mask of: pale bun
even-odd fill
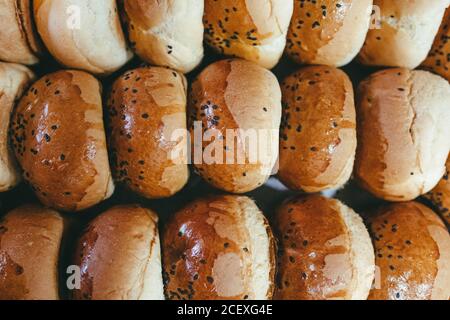
[[[377,22],[375,27],[369,30],[365,43],[360,53],[359,58],[360,62],[366,65],[377,66],[400,67],[413,69],[417,67],[425,60],[437,33],[445,11],[450,4],[450,0],[409,0],[403,1],[381,0],[374,0],[374,8],[379,8],[374,13],[374,18]]]
[[[61,243],[63,234],[64,224],[62,217],[56,212],[37,205],[25,205],[8,213],[0,222],[0,300],[59,300],[58,267]]]
[[[421,68],[423,68],[439,75],[450,81],[450,60],[449,56],[450,52],[450,8],[447,8],[439,31],[435,38],[435,40],[426,60],[421,64]]]
[[[309,192],[317,192],[329,189],[341,188],[349,179],[352,174],[356,150],[356,116],[353,87],[349,77],[341,70],[324,66],[311,66],[299,70],[286,78],[282,84],[283,102],[283,118],[281,127],[280,160],[279,176],[282,182],[291,189]]]
[[[450,100],[450,84],[445,79],[425,71],[411,71],[407,69],[390,69],[375,73],[361,83],[359,90],[358,117],[358,145],[355,169],[355,174],[361,185],[378,197],[391,201],[405,201],[412,200],[426,193],[435,187],[444,174],[445,170],[445,164],[450,148],[450,110],[447,105]]]
[[[277,78],[269,71],[252,62],[241,60],[223,60],[212,64],[205,69],[192,84],[189,99],[189,126],[193,149],[193,162],[197,171],[204,179],[217,188],[234,193],[243,193],[251,191],[263,185],[270,176],[278,158],[279,130],[281,118],[281,91]],[[196,134],[195,126],[196,122],[201,123],[206,133],[218,138],[215,143],[209,142],[204,132],[203,147]],[[216,146],[220,146],[216,152],[211,152]],[[245,141],[253,141],[245,147]]]
[[[183,73],[187,73],[191,71],[201,62],[204,53],[203,44],[204,27],[202,21],[204,10],[204,0],[143,0],[139,1],[131,0],[122,0],[124,9],[129,37],[132,47],[140,58],[153,65],[170,67]]]
[[[65,70],[50,74],[37,81],[28,91],[21,100],[16,109],[11,122],[11,133],[12,145],[19,163],[24,172],[24,178],[31,186],[42,203],[48,206],[66,211],[79,211],[90,207],[109,197],[113,192],[114,188],[109,165],[102,109],[102,102],[99,82],[93,77],[85,72]]]
[[[372,6],[372,0],[351,0],[345,1],[330,0],[326,1],[295,1],[294,13],[289,30],[286,49],[287,54],[296,62],[302,64],[319,64],[339,67],[350,63],[357,55],[363,45],[370,25]]]
[[[38,31],[45,45],[54,58],[66,67],[88,71],[95,74],[108,74],[117,70],[131,59],[132,53],[128,50],[125,37],[121,26],[116,1],[112,0],[34,0],[34,15]]]
[[[163,239],[163,262],[166,297],[172,300],[264,300],[271,299],[273,294],[275,270],[275,258],[274,241],[270,227],[264,216],[253,201],[247,197],[235,196],[217,196],[195,201],[177,213],[166,227]]]
[[[25,65],[33,65],[39,62],[39,57],[42,52],[42,47],[33,22],[32,0],[0,0],[0,19],[1,23],[0,36],[0,60],[8,62],[24,64]]]
[[[279,252],[277,286],[275,299],[286,300],[363,300],[367,299],[375,275],[374,252],[369,234],[360,216],[351,209],[337,200],[324,198],[318,195],[310,196],[297,196],[285,202],[278,210],[274,222],[276,226],[275,231],[279,241]]]
[[[8,191],[17,185],[21,180],[21,174],[10,146],[9,135],[9,127],[11,115],[17,101],[33,80],[35,74],[26,67],[18,64],[0,63],[0,192]]]
[[[434,212],[422,204],[415,202],[408,202],[389,205],[377,211],[370,219],[370,230],[373,237],[376,254],[377,275],[374,287],[369,296],[369,300],[448,300],[450,296],[450,236],[444,224]]]
[[[286,43],[286,37],[290,21],[293,11],[293,0],[274,0],[270,1],[250,0],[223,0],[219,1],[211,0],[205,0],[205,7],[204,21],[205,29],[205,39],[207,44],[220,53],[244,59],[255,62],[266,68],[271,69],[278,63],[283,53]]]
[[[446,163],[446,171],[443,177],[436,187],[431,191],[425,195],[428,199],[432,201],[433,204],[441,215],[443,219],[447,222],[448,226],[450,226],[450,166],[450,155]]]
[[[158,228],[158,218],[155,213],[150,210],[136,206],[117,206],[103,213],[91,222],[80,239],[76,250],[74,264],[81,268],[81,289],[73,291],[73,298],[79,300],[164,300],[161,265],[160,246]]]
[[[158,67],[147,67],[128,71],[113,84],[108,104],[109,124],[109,144],[114,176],[116,180],[123,183],[129,188],[147,198],[166,198],[172,196],[183,188],[188,181],[189,173],[187,162],[186,99],[187,81],[183,75],[169,69]]]

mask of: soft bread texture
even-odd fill
[[[368,298],[372,300],[448,300],[450,296],[450,236],[444,224],[434,212],[422,204],[415,202],[392,204],[379,210],[370,219],[370,230],[373,237],[376,254],[377,274],[375,284]]]
[[[329,0],[309,1],[295,0],[294,5],[294,11],[289,30],[286,49],[287,54],[296,62],[302,64],[319,64],[339,67],[350,63],[357,55],[364,43],[365,38],[369,29],[372,7],[372,0]]]
[[[114,83],[108,104],[109,122],[110,128],[109,145],[115,179],[123,183],[132,190],[148,198],[161,198],[170,197],[184,187],[189,177],[189,171],[187,165],[186,97],[187,93],[187,83],[185,78],[182,74],[165,68],[155,67],[149,67],[132,70],[124,74]]]
[[[318,195],[300,196],[287,200],[278,210],[274,222],[276,226],[275,233],[279,241],[279,251],[277,285],[275,299],[284,300],[363,300],[367,299],[374,277],[375,265],[374,251],[369,234],[360,216],[352,210],[337,200],[324,198]]]
[[[166,297],[175,300],[264,300],[272,298],[274,286],[275,266],[275,252],[274,241],[270,227],[267,221],[254,202],[247,197],[235,196],[217,196],[195,201],[177,213],[166,227],[163,242],[163,262]]]
[[[450,4],[450,0],[437,0],[433,1],[425,0],[405,0],[401,1],[383,0],[374,0],[374,4],[380,10],[374,10],[374,14],[379,16],[374,16],[377,22],[377,26],[369,30],[365,43],[360,53],[359,58],[360,62],[366,65],[401,67],[413,69],[417,67],[426,59],[427,55],[431,48],[446,9]]]
[[[114,187],[109,166],[102,110],[102,102],[99,83],[95,78],[85,72],[68,70],[54,73],[43,77],[32,86],[20,101],[13,115],[11,125],[11,138],[16,157],[24,172],[24,178],[31,186],[42,203],[48,206],[67,211],[79,211],[90,207],[109,197],[113,193]]]
[[[7,214],[0,222],[0,300],[59,300],[58,277],[58,265],[61,241],[63,235],[64,223],[62,218],[57,212],[35,205],[25,205]]]
[[[435,73],[441,76],[450,81],[450,56],[449,58],[450,50],[450,6],[446,11],[441,26],[426,60],[422,63],[421,67],[425,69]]]
[[[9,129],[10,119],[16,102],[34,78],[34,73],[27,68],[18,64],[0,63],[0,193],[9,190],[17,185],[21,180],[21,174],[16,163],[14,156],[9,144]]]
[[[270,176],[278,158],[279,132],[281,117],[281,90],[277,79],[271,72],[251,62],[243,60],[222,60],[207,67],[192,84],[189,100],[189,125],[194,157],[193,162],[199,174],[212,185],[220,189],[234,193],[244,193],[256,189],[265,183]],[[200,124],[208,132],[204,133],[200,130],[200,138],[195,127]],[[203,134],[203,146],[199,140]]]
[[[160,244],[158,230],[158,219],[155,213],[150,210],[135,206],[118,206],[107,211],[91,222],[79,241],[75,256],[75,264],[81,268],[81,289],[73,291],[73,298],[79,300],[164,300],[160,250]]]
[[[131,59],[132,53],[128,50],[125,37],[123,33],[115,0],[34,0],[34,12],[37,28],[48,50],[60,63],[69,68],[85,70],[95,74],[108,74],[117,70]]]
[[[436,207],[439,212],[450,227],[450,178],[449,180],[450,174],[450,155],[447,160],[446,167],[446,172],[445,174],[439,183],[433,190],[429,192],[426,196]]]
[[[205,29],[205,39],[208,44],[217,51],[223,54],[241,58],[255,62],[266,68],[272,69],[279,61],[284,51],[289,24],[293,11],[293,0],[205,0],[205,7],[204,21]]]
[[[204,11],[204,0],[122,0],[124,8],[128,32],[130,41],[133,48],[140,57],[147,62],[153,65],[170,67],[183,73],[187,73],[193,70],[200,63],[203,58],[204,52],[203,46],[204,28],[202,19]]]
[[[33,0],[0,0],[0,20],[2,26],[0,30],[0,60],[28,65],[33,65],[39,62],[39,56],[42,52],[42,47],[33,23],[33,14],[31,6]]]
[[[353,87],[351,81],[343,71],[331,67],[321,66],[313,66],[302,69],[286,78],[282,84],[283,102],[283,118],[281,126],[280,161],[279,176],[282,182],[292,189],[308,192],[318,192],[327,189],[342,187],[349,179],[352,174],[356,150],[356,116]]]
[[[425,71],[412,71],[405,69],[392,69],[378,72],[361,83],[359,90],[358,117],[358,147],[355,168],[355,174],[361,185],[378,197],[392,201],[405,201],[412,200],[426,193],[435,187],[444,174],[446,160],[449,153],[450,143],[450,126],[450,110],[447,105],[450,100],[450,84],[444,79]]]

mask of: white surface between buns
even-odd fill
[[[348,291],[350,295],[347,299],[356,300],[366,300],[369,294],[375,275],[375,262],[374,249],[371,240],[371,238],[363,222],[361,217],[350,208],[341,203],[336,200],[336,204],[339,213],[347,228],[348,235],[350,239],[350,255],[352,263],[352,269],[353,273],[350,287]]]
[[[249,250],[251,254],[251,260],[250,291],[253,295],[250,299],[263,300],[269,299],[269,289],[274,285],[270,276],[272,269],[276,267],[272,265],[270,247],[270,236],[267,231],[266,226],[265,219],[262,213],[253,201],[249,200],[246,198],[238,198],[242,208],[242,218],[250,239],[251,247]]]

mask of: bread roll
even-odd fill
[[[281,117],[281,92],[279,84],[275,76],[269,71],[254,63],[243,60],[224,60],[215,63],[206,68],[192,84],[189,102],[189,119],[193,149],[193,162],[200,175],[212,185],[220,189],[234,193],[244,193],[255,189],[264,184],[271,174],[278,158],[279,132]]]
[[[374,287],[370,294],[369,299],[374,300],[448,300],[450,296],[450,235],[442,222],[432,210],[416,202],[392,204],[379,210],[371,219],[371,232],[373,237],[376,254],[377,275]]]
[[[428,70],[436,73],[440,75],[450,81],[450,41],[449,43],[450,35],[450,8],[448,8],[445,14],[439,31],[436,37],[433,45],[431,50],[428,55],[427,59],[422,63],[422,67]]]
[[[0,19],[1,23],[0,34],[0,60],[10,62],[28,65],[32,65],[39,62],[39,56],[42,51],[42,47],[33,23],[33,14],[31,6],[31,0],[0,0]]]
[[[374,252],[369,234],[361,218],[354,211],[337,200],[324,198],[318,195],[311,196],[297,196],[287,201],[278,209],[275,220],[276,229],[275,233],[278,237],[280,246],[279,250],[277,286],[275,299],[286,300],[366,300],[374,278]]]
[[[120,0],[124,2],[124,8],[130,41],[136,52],[142,59],[154,65],[162,66],[166,66],[184,73],[192,71],[201,61],[203,57],[203,42],[204,28],[202,20],[204,11],[204,0],[142,0],[138,1],[132,0]]]
[[[187,164],[186,99],[186,80],[183,75],[165,68],[150,67],[133,70],[126,73],[114,83],[108,105],[110,127],[110,149],[114,175],[117,181],[123,182],[130,189],[148,198],[159,198],[170,197],[184,187],[189,177],[189,172]],[[175,135],[178,131],[183,135]]]
[[[371,18],[370,16],[372,9],[372,0],[321,0],[319,1],[295,1],[293,18],[290,25],[287,42],[286,52],[296,62],[302,64],[320,64],[340,67],[347,64],[355,58],[363,45],[366,36],[368,31]]]
[[[177,213],[166,227],[163,239],[163,262],[166,297],[172,300],[264,300],[272,298],[274,285],[275,263],[274,240],[267,221],[254,202],[247,197],[233,196],[218,196],[195,201]]]
[[[78,243],[75,256],[75,264],[81,268],[81,289],[73,291],[73,298],[80,300],[164,300],[161,265],[160,244],[157,224],[158,219],[155,213],[150,210],[135,206],[118,206],[107,211],[91,222]]]
[[[20,174],[12,150],[10,150],[8,134],[11,115],[16,102],[30,83],[34,78],[34,74],[27,68],[21,65],[5,63],[0,63],[0,193],[11,189],[17,185],[20,181]]]
[[[425,71],[412,71],[405,69],[390,69],[373,74],[361,84],[359,89],[358,124],[358,148],[355,169],[355,175],[361,184],[375,195],[386,200],[395,201],[408,201],[426,193],[435,187],[444,174],[445,170],[445,162],[449,153],[450,145],[450,109],[447,104],[450,99],[450,84],[440,77]]]
[[[279,177],[289,188],[309,192],[318,192],[326,189],[342,187],[349,179],[352,173],[356,150],[356,116],[353,87],[351,81],[343,71],[325,66],[313,66],[302,69],[286,78],[282,86],[284,115],[281,127],[280,162]]]
[[[79,211],[97,204],[111,195],[114,189],[108,159],[102,111],[102,103],[99,82],[89,74],[79,71],[60,71],[45,76],[34,84],[21,100],[12,118],[11,132],[12,142],[17,159],[23,170],[25,180],[30,183],[37,196],[45,205],[67,211]]]
[[[220,53],[241,58],[255,62],[266,68],[272,69],[279,61],[284,51],[289,24],[293,11],[293,0],[274,0],[270,1],[250,0],[205,0],[205,12],[204,16],[205,34],[206,42],[213,48]]]
[[[420,65],[425,59],[432,45],[445,11],[450,4],[449,0],[437,0],[433,1],[425,0],[406,0],[402,1],[382,0],[373,0],[377,10],[374,10],[374,18],[377,22],[377,26],[369,30],[365,43],[359,55],[360,62],[366,65],[381,66],[401,67],[413,69]]]
[[[58,277],[58,263],[64,226],[63,218],[56,212],[36,205],[25,205],[7,214],[0,222],[0,300],[59,300]]]
[[[449,180],[450,172],[450,155],[447,160],[446,167],[446,172],[444,176],[436,187],[425,196],[431,201],[437,208],[439,212],[450,227],[450,178]]]
[[[60,63],[69,68],[81,69],[97,74],[108,74],[117,70],[131,59],[132,53],[128,49],[121,25],[115,0],[34,0],[34,13],[38,31],[49,51]]]

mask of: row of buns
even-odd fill
[[[292,190],[310,193],[342,188],[352,176],[366,189],[378,197],[390,201],[410,201],[431,191],[445,175],[446,163],[450,148],[450,111],[446,104],[450,97],[450,84],[444,79],[426,71],[412,71],[408,69],[388,69],[374,73],[359,85],[356,102],[352,83],[344,71],[326,66],[313,66],[302,68],[285,79],[281,85],[271,72],[251,62],[235,59],[218,61],[205,68],[188,88],[187,81],[181,73],[162,67],[143,67],[128,71],[117,79],[110,88],[105,110],[107,121],[104,125],[101,85],[93,76],[81,71],[63,70],[45,76],[32,84],[33,74],[26,67],[2,63],[0,73],[3,90],[1,114],[4,120],[1,127],[0,190],[7,191],[20,183],[20,171],[44,205],[66,211],[79,211],[90,207],[113,195],[115,181],[146,198],[155,199],[170,197],[182,189],[189,179],[188,163],[211,185],[227,192],[240,194],[252,191],[263,185],[273,173],[277,173],[281,181]],[[448,213],[448,194],[440,192],[434,198],[443,213]],[[264,132],[249,142],[247,131]],[[252,144],[257,146],[256,158],[252,157]],[[31,86],[21,98],[24,87]],[[209,134],[218,140],[206,139]]]
[[[7,28],[0,30],[0,60],[31,65],[38,62],[46,47],[53,57],[66,67],[85,70],[100,75],[115,72],[132,58],[132,48],[142,60],[154,65],[166,66],[184,73],[190,72],[201,62],[204,53],[203,41],[220,53],[253,61],[267,68],[274,68],[285,51],[295,61],[302,64],[320,64],[338,67],[347,64],[359,54],[359,60],[366,65],[415,68],[425,60],[436,39],[431,55],[423,64],[444,76],[448,75],[448,62],[440,47],[446,43],[448,14],[443,23],[443,30],[436,36],[446,9],[449,5],[449,0],[403,2],[393,2],[389,0],[336,0],[328,2],[283,0],[264,1],[254,0],[221,0],[168,0],[160,1],[102,0],[93,2],[85,0],[19,0],[15,1],[1,0],[0,13]]]
[[[319,195],[297,196],[286,200],[277,210],[272,219],[274,230],[252,199],[242,196],[212,196],[194,201],[176,213],[165,227],[160,241],[157,216],[153,211],[136,205],[125,205],[114,207],[99,215],[88,224],[78,239],[69,261],[64,261],[60,255],[66,227],[65,219],[55,211],[35,205],[23,206],[8,213],[0,222],[0,255],[2,263],[2,276],[0,280],[0,299],[26,299],[31,300],[69,298],[83,300],[230,300],[366,300],[448,300],[450,292],[450,236],[444,224],[432,210],[416,201],[387,205],[368,215],[368,230],[359,215],[338,200],[325,198]]]

